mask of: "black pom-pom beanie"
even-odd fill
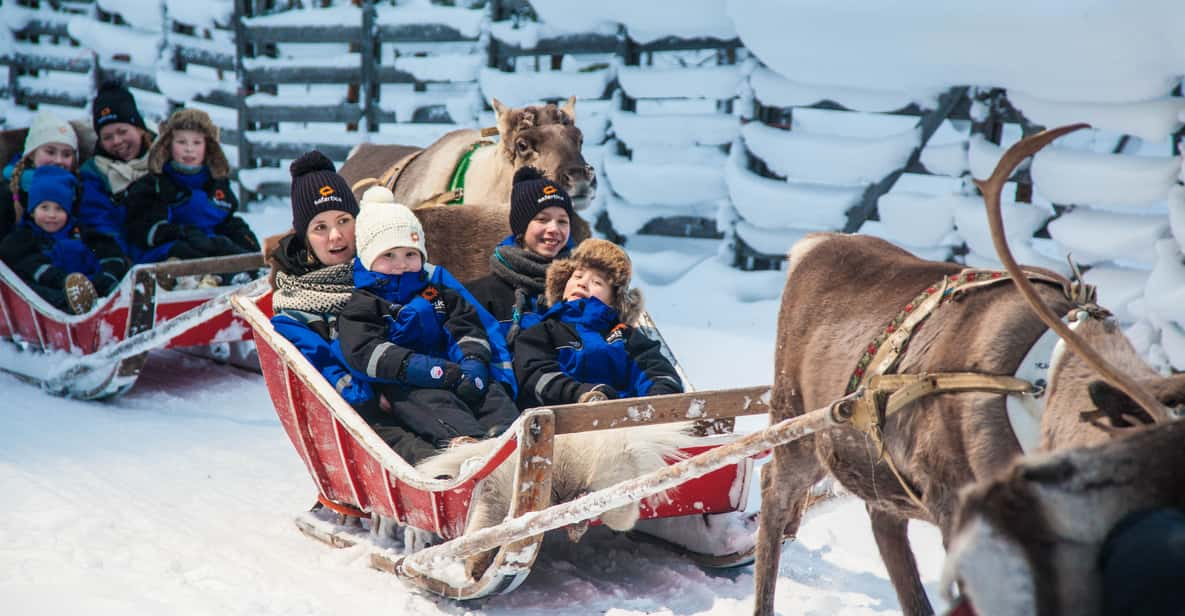
[[[538,169],[528,166],[519,169],[515,174],[513,180],[509,218],[510,229],[515,237],[523,236],[530,222],[539,212],[548,207],[562,207],[572,219],[575,216],[570,196],[559,184],[546,178]]]
[[[310,221],[320,213],[333,210],[343,211],[356,217],[359,212],[359,205],[346,180],[336,173],[334,163],[318,151],[314,150],[304,154],[290,165],[290,172],[292,177],[291,192],[291,199],[293,218],[293,229],[300,238],[304,239]]]

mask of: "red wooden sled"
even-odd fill
[[[447,541],[463,535],[472,492],[477,484],[503,462],[517,465],[514,493],[520,495],[510,508],[511,518],[550,506],[550,466],[552,435],[653,423],[714,419],[768,413],[768,387],[685,394],[646,398],[646,413],[637,413],[638,399],[528,410],[499,440],[493,452],[457,478],[444,480],[423,477],[395,453],[335,391],[292,344],[274,331],[269,320],[271,306],[240,296],[230,298],[236,312],[253,327],[261,368],[278,416],[319,491],[319,500],[336,511],[381,516],[434,534]],[[479,579],[447,582],[400,567],[400,555],[379,548],[371,552],[372,565],[392,572],[428,591],[458,599],[469,599],[512,590],[525,578],[535,559],[542,534],[502,546]],[[752,460],[747,458],[719,469],[669,490],[670,502],[654,508],[642,503],[642,519],[739,511],[746,503]],[[339,548],[368,540],[365,533],[305,516],[296,521],[303,532]],[[752,550],[725,555],[699,554],[698,562],[711,566],[734,566],[752,561]],[[734,438],[726,434],[684,453],[694,455]]]
[[[157,288],[158,275],[182,276],[243,271],[261,268],[264,262],[259,254],[135,266],[118,288],[85,315],[65,314],[41,298],[9,268],[0,262],[0,340],[9,340],[28,353],[6,354],[2,363],[5,370],[40,383],[53,392],[85,399],[98,399],[120,394],[133,386],[150,349],[204,346],[250,340],[250,328],[233,314],[226,298],[237,286],[167,292]],[[257,281],[259,287],[266,288],[266,282]]]

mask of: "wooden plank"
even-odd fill
[[[235,68],[235,58],[233,54],[218,53],[210,50],[176,45],[175,48],[177,55],[187,63],[210,67],[220,69],[226,71],[233,71]]]
[[[251,151],[257,159],[295,159],[312,149],[319,150],[332,160],[345,160],[353,146],[337,144],[322,144],[311,142],[272,143],[251,143],[249,139],[245,139],[243,143],[250,143]]]
[[[258,85],[270,85],[292,83],[327,84],[346,83],[358,83],[362,77],[361,65],[345,67],[302,67],[298,66],[286,67],[271,67],[244,69],[243,80]]]
[[[770,386],[758,386],[736,389],[695,392],[640,398],[630,398],[586,404],[572,404],[549,407],[556,417],[555,433],[561,434],[618,428],[647,424],[710,420],[769,413]]]
[[[379,40],[392,43],[407,42],[452,42],[473,41],[477,39],[464,36],[460,31],[446,24],[388,24],[379,26],[376,30]]]
[[[332,122],[353,123],[358,122],[363,115],[363,111],[355,104],[347,104],[331,106],[274,106],[252,107],[247,109],[248,121],[262,123],[285,122]]]
[[[739,49],[742,45],[741,41],[737,38],[726,40],[708,37],[682,38],[672,36],[645,43],[634,43],[638,51],[643,52],[687,51],[692,50],[717,49]]]
[[[31,103],[56,105],[70,107],[86,107],[90,100],[85,96],[54,92],[53,93],[18,85],[14,91],[14,99],[20,104],[27,104]]]
[[[246,42],[255,44],[292,42],[301,43],[351,43],[363,39],[363,31],[360,24],[355,26],[260,26],[244,25],[241,34]]]
[[[13,53],[9,66],[13,69],[28,70],[49,70],[82,73],[91,70],[94,64],[92,58],[83,56],[70,58],[50,56],[42,56],[21,52]],[[84,48],[79,48],[80,52],[86,52]]]
[[[405,71],[400,70],[391,65],[381,66],[376,66],[376,74],[380,84],[403,83],[416,83],[417,81],[414,75]]]

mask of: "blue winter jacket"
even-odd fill
[[[357,407],[373,399],[373,392],[363,375],[351,370],[342,355],[337,337],[336,315],[331,313],[314,313],[292,310],[286,310],[272,317],[271,321],[276,331],[291,342],[350,405]]]
[[[131,255],[125,229],[126,225],[127,211],[123,204],[118,202],[119,197],[112,195],[108,179],[92,158],[83,163],[80,169],[82,184],[82,194],[77,211],[77,222],[84,229],[105,234],[116,241],[125,254]]]
[[[516,395],[517,387],[509,352],[499,331],[497,320],[479,305],[464,287],[445,268],[426,263],[420,272],[410,272],[399,275],[387,275],[367,270],[356,257],[353,270],[355,284],[358,290],[342,314],[345,319],[356,312],[360,325],[381,312],[381,318],[386,325],[385,340],[407,350],[459,362],[468,354],[487,356],[491,375],[496,380],[503,383],[512,396]],[[355,365],[366,365],[373,346],[358,343],[343,343],[343,352],[354,355]],[[359,296],[360,290],[389,304],[385,310]],[[440,293],[450,293],[464,300],[459,306],[453,296],[441,297]],[[390,381],[376,374],[369,378],[375,381]]]
[[[661,346],[640,331],[621,322],[617,311],[594,297],[558,303],[543,314],[541,322],[520,334],[515,343],[515,371],[520,380],[520,407],[572,403],[595,385],[607,385],[615,390],[620,398],[682,392],[682,384],[672,364],[662,355]]]

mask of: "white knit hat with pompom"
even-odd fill
[[[391,191],[383,186],[373,186],[364,193],[360,202],[360,212],[355,223],[355,233],[357,254],[363,265],[369,270],[377,257],[384,252],[393,248],[408,247],[417,248],[426,263],[428,259],[423,228],[419,220],[409,208],[396,202]]]

